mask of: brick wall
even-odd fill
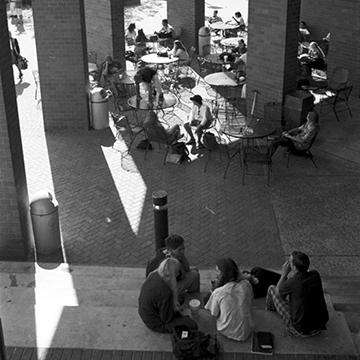
[[[0,260],[24,260],[24,259],[31,247],[31,232],[27,188],[23,158],[21,138],[18,115],[14,82],[9,44],[7,21],[5,9],[5,2],[0,2],[0,215]]]
[[[105,56],[110,55],[120,60],[125,66],[125,51],[124,16],[124,4],[123,0],[85,0],[86,31],[87,35],[87,46],[89,51],[94,51],[97,53],[98,63],[100,63],[104,60]]]
[[[139,5],[141,4],[141,0],[124,0],[124,5],[125,7]]]
[[[318,0],[315,7],[313,1],[309,0],[302,0],[301,11],[301,17],[308,25],[313,40],[317,40],[322,38],[329,32],[331,32],[331,39],[328,57],[328,73],[330,74],[337,65],[349,69],[351,78],[354,85],[354,94],[360,97],[360,2],[357,0]]]
[[[184,0],[180,1],[176,0],[167,0],[167,15],[169,23],[170,24],[175,27],[180,27],[182,30],[181,39],[187,48],[193,46],[198,47],[198,31],[200,27],[204,26],[205,14],[205,5],[204,0]]]
[[[264,105],[268,102],[282,102],[285,94],[296,88],[297,48],[297,37],[300,7],[300,0],[281,0],[277,1],[257,0],[249,0],[249,29],[247,65],[246,69],[247,75],[247,105],[248,113],[251,109],[251,105],[253,98],[253,91],[258,89],[259,93],[255,110],[255,116],[263,116]]]
[[[57,127],[70,127],[87,129],[89,122],[89,111],[87,90],[88,82],[85,33],[85,24],[83,6],[83,0],[58,0],[49,2],[48,0],[38,0],[33,2],[33,11],[40,83],[41,87],[44,121],[46,129]]]

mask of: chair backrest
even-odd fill
[[[169,138],[167,133],[163,126],[159,123],[157,121],[153,121],[150,119],[146,118],[143,124],[144,130],[149,141],[153,141],[161,143],[168,143]]]
[[[346,85],[349,79],[349,70],[345,68],[340,67],[336,67],[333,72],[331,77],[329,81],[329,88],[334,90],[342,88]]]
[[[123,115],[120,115],[115,113],[111,113],[111,116],[113,120],[116,131],[119,132],[123,131],[125,128],[125,131],[127,131],[131,138],[131,140],[134,136],[134,134],[131,126],[127,117]]]
[[[219,146],[219,145],[214,134],[210,132],[205,132],[203,136],[203,143],[206,149],[209,150],[215,150],[220,147]]]

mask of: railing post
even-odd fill
[[[153,200],[154,218],[155,247],[156,251],[161,248],[165,246],[165,239],[168,235],[168,219],[167,196],[167,192],[163,190],[159,190],[152,193]]]
[[[0,359],[2,360],[6,360],[6,353],[4,337],[3,329],[2,324],[1,317],[0,320]]]

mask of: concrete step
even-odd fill
[[[6,346],[77,348],[96,349],[113,349],[168,352],[172,351],[170,336],[165,334],[156,334],[145,327],[138,315],[136,307],[94,307],[90,306],[70,307],[37,305],[33,307],[23,307],[10,304],[1,307],[0,313],[3,323]],[[327,330],[317,337],[306,339],[294,339],[285,334],[284,327],[281,320],[276,314],[262,310],[254,310],[254,316],[255,330],[270,331],[275,335],[275,352],[281,354],[322,354],[343,356],[348,355],[355,355],[355,348],[353,340],[342,313],[335,312],[331,314]],[[237,353],[251,353],[251,338],[243,343],[228,340],[220,336],[221,347],[224,352]],[[213,332],[216,329],[202,326],[213,326],[206,311],[201,310],[199,323],[204,331]]]

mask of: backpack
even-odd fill
[[[189,156],[189,152],[184,142],[176,142],[175,144],[171,145],[171,150],[167,157],[167,161],[170,162],[178,164],[184,162],[184,161],[189,162],[190,160]]]
[[[216,359],[219,349],[217,340],[216,335],[205,334],[201,331],[188,328],[184,326],[175,326],[171,338],[174,356],[179,360],[187,360],[210,359]]]

